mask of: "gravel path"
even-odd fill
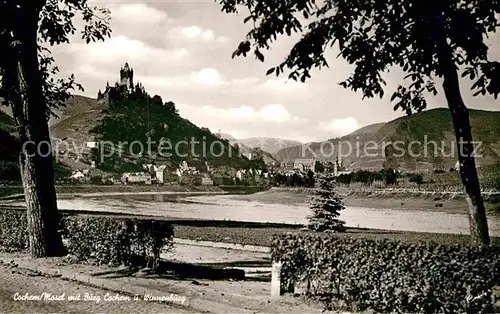
[[[41,276],[28,271],[6,266],[0,266],[0,313],[192,313],[184,309],[180,309],[167,304],[144,301],[143,296],[139,296],[140,301],[134,301],[132,296],[121,295],[114,292],[91,287],[72,282],[54,278]],[[36,300],[29,300],[31,301],[20,300],[28,296],[32,298],[51,298],[43,293],[52,294],[52,298],[64,294],[64,301]],[[80,294],[80,301],[68,300],[70,296],[76,296]],[[129,297],[129,302],[123,299]]]

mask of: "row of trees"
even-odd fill
[[[382,181],[386,183],[384,184],[390,185],[397,184],[397,179],[399,175],[394,169],[390,168],[388,169],[384,169],[380,171],[376,172],[372,172],[364,170],[359,170],[359,171],[347,174],[342,174],[338,176],[337,181],[339,183],[348,184],[355,183],[359,183],[370,184],[377,181]]]
[[[291,175],[286,175],[278,173],[274,175],[274,184],[279,186],[300,187],[314,187],[315,182],[314,173],[309,170],[305,176],[295,173]]]

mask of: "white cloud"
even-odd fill
[[[198,26],[194,25],[192,26],[178,26],[170,30],[167,34],[167,39],[180,40],[178,39],[185,40],[195,40],[212,41],[216,41],[220,43],[226,42],[230,39],[224,36],[217,36],[212,29],[204,29]]]
[[[221,85],[224,83],[224,79],[222,76],[216,69],[212,68],[207,68],[200,70],[201,71],[191,73],[191,80],[199,84],[211,86]]]
[[[111,38],[103,42],[99,42],[87,44],[83,43],[75,43],[69,46],[70,51],[81,64],[94,64],[99,63],[112,64],[117,62],[121,64],[126,61],[130,62],[132,66],[153,60],[161,65],[161,60],[168,60],[176,63],[188,60],[190,55],[189,51],[185,49],[176,49],[170,50],[155,48],[145,44],[141,41],[130,39],[122,34]]]
[[[167,22],[171,21],[166,12],[154,8],[144,3],[122,3],[115,7],[111,6],[110,8],[111,22],[112,26],[116,24],[134,26],[140,26],[142,30],[143,30],[158,26]]]
[[[358,123],[356,119],[352,117],[348,117],[346,118],[338,119],[334,119],[329,122],[320,122],[318,128],[323,131],[328,132],[332,132],[336,136],[342,136],[352,132],[358,129],[359,127]]]
[[[290,114],[283,105],[279,104],[271,104],[266,106],[260,110],[260,113],[263,118],[268,121],[280,123],[287,121],[291,119],[291,115]]]
[[[219,124],[222,120],[240,123],[261,124],[276,123],[280,124],[287,123],[298,124],[307,123],[306,119],[295,117],[281,104],[269,104],[259,109],[247,105],[243,105],[238,107],[224,108],[219,108],[207,105],[198,107],[187,105],[180,105],[181,114],[185,114],[187,118],[197,122],[205,121],[217,121]],[[206,118],[214,118],[212,120]]]

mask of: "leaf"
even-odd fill
[[[264,62],[264,57],[262,53],[257,49],[255,50],[255,54],[259,61]]]
[[[266,71],[266,76],[272,74],[275,70],[275,68],[271,68],[269,69],[268,69],[267,73]]]

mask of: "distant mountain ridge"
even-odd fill
[[[380,170],[385,166],[409,170],[440,169],[446,169],[454,166],[458,158],[450,111],[444,107],[425,111],[414,115],[401,117],[386,123],[378,123],[367,126],[343,137],[326,140],[322,142],[307,143],[299,146],[285,148],[277,152],[276,157],[283,161],[288,161],[298,158],[306,158],[333,159],[340,154],[345,165],[354,170],[360,169],[367,170]],[[478,148],[476,159],[478,165],[500,164],[500,112],[470,109],[470,116],[474,141],[483,143]]]
[[[229,134],[225,133],[219,133],[218,136],[229,141],[233,144],[237,144],[241,147],[248,150],[254,148],[258,148],[270,154],[274,155],[279,151],[284,148],[296,146],[302,144],[302,142],[294,140],[285,139],[270,137],[257,137],[238,139]]]

